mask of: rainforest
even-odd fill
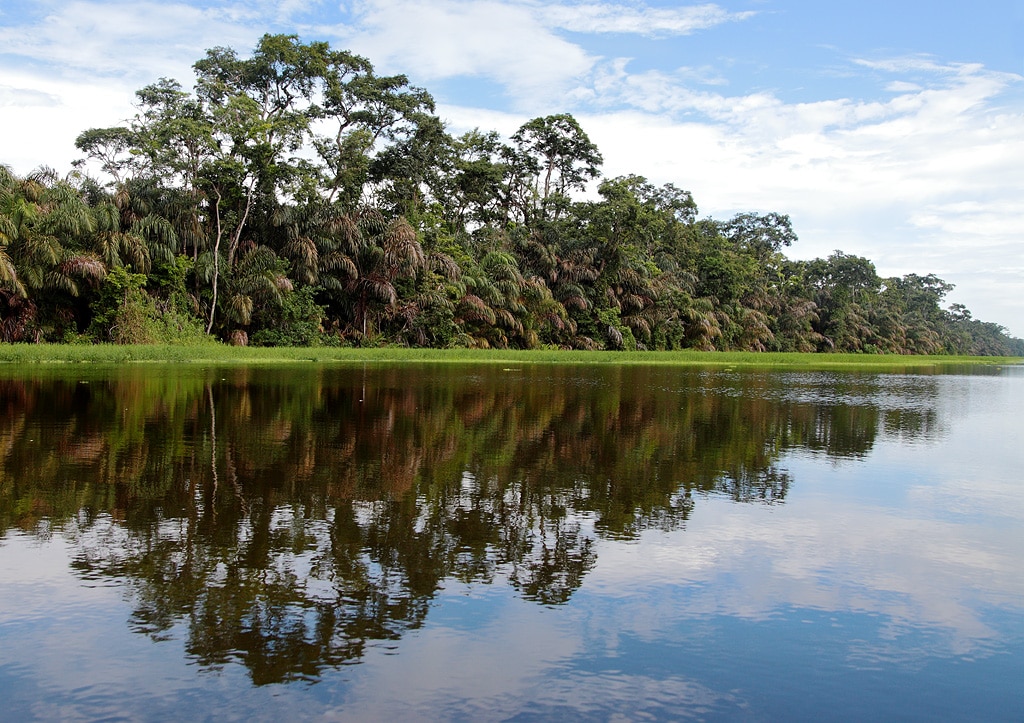
[[[0,342],[191,344],[211,339],[252,346],[400,346],[450,348],[773,351],[1024,356],[1024,343],[998,324],[979,321],[962,304],[942,305],[952,285],[930,273],[881,278],[871,260],[837,251],[825,259],[791,260],[784,253],[798,238],[785,213],[742,213],[725,220],[701,217],[692,193],[670,184],[656,186],[640,175],[603,177],[601,152],[571,114],[529,119],[509,139],[487,129],[449,135],[430,94],[401,75],[381,76],[366,58],[290,35],[265,35],[247,58],[226,47],[212,48],[194,66],[192,89],[164,77],[136,92],[136,115],[119,127],[85,129],[75,141],[82,157],[67,175],[45,167],[23,176],[0,164]]]

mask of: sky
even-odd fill
[[[0,6],[0,161],[22,175],[43,164],[67,173],[78,156],[73,139],[86,128],[118,126],[133,115],[134,91],[164,76],[191,85],[193,63],[217,45],[248,53],[264,33],[288,33],[365,55],[380,74],[402,73],[435,96],[439,114],[454,135],[475,128],[510,134],[532,117],[571,112],[602,153],[604,177],[634,174],[691,191],[703,216],[724,220],[739,212],[788,213],[799,239],[786,253],[794,259],[825,257],[837,250],[871,259],[882,276],[933,273],[956,286],[944,303],[962,303],[979,319],[1000,324],[1024,338],[1024,0],[728,0],[688,3],[657,0],[249,0],[5,0]]]

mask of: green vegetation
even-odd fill
[[[530,120],[507,140],[481,129],[453,138],[435,114],[432,97],[402,76],[379,76],[365,58],[292,36],[266,35],[247,59],[218,46],[195,64],[195,90],[165,78],[136,92],[138,113],[122,127],[87,129],[76,140],[84,158],[67,178],[45,168],[21,178],[0,165],[0,342],[197,343],[204,335],[239,345],[611,350],[679,350],[1024,356],[1024,341],[1009,337],[1001,326],[976,320],[963,305],[941,306],[952,286],[931,274],[881,278],[870,260],[837,251],[826,259],[794,262],[782,253],[798,239],[787,215],[743,213],[724,221],[700,217],[692,194],[669,184],[657,188],[639,175],[602,178],[602,155],[572,115],[560,114]],[[596,182],[597,197],[580,201],[577,194]]]
[[[493,364],[625,364],[783,368],[857,368],[882,371],[895,371],[981,364],[994,365],[1020,363],[1022,359],[1010,357],[979,357],[940,355],[917,356],[897,355],[789,353],[775,352],[703,352],[695,350],[632,352],[558,350],[474,349],[442,349],[395,347],[358,348],[350,347],[243,347],[208,342],[188,346],[176,344],[148,345],[89,344],[83,345],[21,344],[0,344],[0,363],[15,364],[75,363],[120,364],[133,362],[249,365],[307,362],[364,363],[411,362]]]

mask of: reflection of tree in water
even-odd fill
[[[299,678],[315,679],[322,669],[358,661],[370,641],[395,640],[422,621],[437,581],[429,579],[429,551],[417,551],[419,559],[407,559],[408,545],[391,546],[389,559],[380,559],[370,548],[378,522],[358,524],[353,502],[338,508],[332,522],[303,520],[301,510],[282,509],[270,514],[256,513],[233,524],[212,520],[212,511],[192,520],[167,520],[141,531],[129,531],[108,519],[79,533],[80,552],[74,564],[87,577],[110,576],[124,579],[133,590],[137,605],[131,625],[157,639],[173,634],[172,628],[182,621],[187,629],[186,651],[203,666],[216,667],[235,659],[246,665],[257,685]],[[224,531],[234,531],[235,540],[226,541]]]
[[[63,525],[79,548],[74,567],[85,577],[113,577],[127,581],[136,601],[133,627],[158,639],[184,625],[188,654],[206,667],[241,661],[257,683],[316,677],[322,669],[359,661],[369,645],[387,645],[424,621],[432,599],[446,580],[511,584],[524,598],[551,606],[567,601],[596,562],[594,535],[630,537],[647,528],[673,529],[684,525],[701,494],[723,494],[738,502],[782,502],[792,481],[777,461],[784,450],[799,446],[841,456],[861,454],[871,446],[880,419],[877,407],[770,401],[771,376],[744,376],[717,389],[684,372],[620,368],[593,370],[585,375],[565,367],[539,367],[520,372],[474,368],[474,377],[452,367],[365,369],[195,371],[152,379],[140,372],[111,380],[0,381],[0,455],[0,529]]]
[[[562,519],[534,524],[522,514],[524,500],[503,498],[489,513],[471,507],[450,518],[414,500],[341,501],[331,506],[328,519],[309,519],[304,508],[281,506],[270,512],[257,503],[249,516],[234,515],[230,499],[217,501],[188,519],[163,520],[142,530],[130,530],[106,516],[82,527],[77,536],[80,551],[73,565],[87,578],[115,577],[127,581],[137,602],[131,625],[156,639],[165,638],[180,621],[187,629],[186,651],[202,665],[216,667],[235,659],[247,666],[257,684],[302,678],[315,679],[322,669],[359,661],[369,644],[396,640],[422,623],[434,594],[446,578],[487,582],[503,576],[529,599],[548,604],[565,603],[594,562],[591,540],[580,535],[579,525]],[[473,523],[472,514],[496,515],[492,524]]]

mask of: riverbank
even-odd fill
[[[202,363],[242,364],[388,362],[479,363],[657,364],[661,365],[790,368],[862,368],[884,370],[923,369],[965,365],[998,365],[1023,363],[1024,359],[1011,357],[925,356],[850,354],[828,354],[678,351],[660,352],[594,352],[555,350],[452,349],[446,350],[397,347],[368,348],[302,347],[237,347],[213,343],[193,346],[165,345],[100,345],[0,344],[0,363],[15,364],[87,363],[94,364],[157,363],[185,364]]]

